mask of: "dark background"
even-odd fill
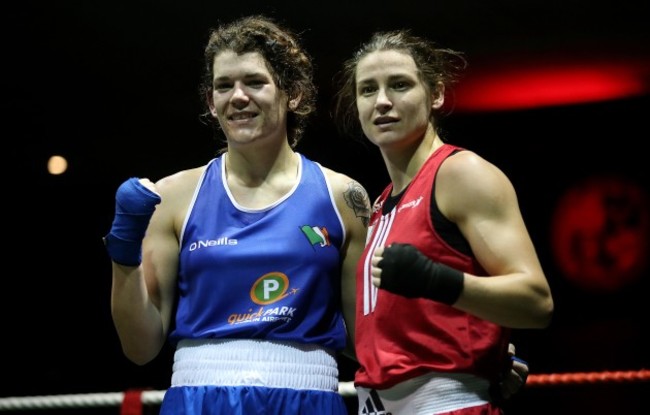
[[[620,62],[650,59],[650,6],[648,1],[620,1],[599,5],[589,1],[463,1],[331,2],[263,1],[232,2],[204,1],[33,1],[5,3],[2,14],[3,142],[10,147],[4,164],[5,266],[0,302],[3,397],[126,391],[133,388],[164,389],[169,385],[172,351],[167,349],[153,363],[139,368],[122,356],[110,315],[110,262],[100,241],[112,222],[115,189],[129,176],[156,178],[208,162],[216,150],[210,129],[199,121],[200,104],[197,89],[208,28],[248,13],[267,13],[300,32],[316,63],[316,81],[320,88],[320,111],[297,150],[327,166],[357,178],[374,198],[388,181],[376,149],[337,134],[329,117],[333,76],[343,59],[373,30],[406,27],[466,53],[473,71],[504,62],[512,68],[525,59],[548,63],[557,57],[592,58]],[[588,179],[614,176],[647,192],[650,188],[647,155],[650,73],[645,66],[644,91],[630,96],[590,103],[483,112],[456,111],[443,124],[449,141],[471,148],[506,171],[518,191],[521,208],[552,287],[556,304],[555,320],[547,330],[518,330],[513,335],[519,356],[529,361],[532,374],[608,371],[635,371],[650,367],[648,333],[650,326],[647,297],[650,280],[647,262],[631,281],[610,290],[593,290],[570,279],[561,270],[552,249],[553,221],[562,196]],[[608,382],[529,386],[507,404],[508,414],[638,414],[650,388],[648,382]],[[70,161],[67,173],[51,177],[45,167],[51,154],[62,154]],[[354,364],[341,359],[341,380],[352,380]],[[90,413],[94,410],[66,410],[60,413]],[[102,412],[118,414],[115,407]]]

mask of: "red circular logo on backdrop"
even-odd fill
[[[614,177],[600,177],[587,180],[568,189],[558,202],[553,218],[551,233],[552,251],[559,267],[570,280],[583,288],[598,291],[612,291],[638,280],[647,269],[650,240],[650,205],[648,195],[641,186],[628,180]]]

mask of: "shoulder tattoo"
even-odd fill
[[[356,217],[360,218],[366,228],[369,222],[370,214],[370,204],[369,197],[365,189],[356,181],[352,181],[348,183],[348,187],[344,192],[344,198],[347,204],[354,212]]]

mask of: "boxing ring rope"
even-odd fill
[[[165,390],[130,390],[125,392],[78,394],[39,396],[12,397],[0,398],[0,411],[19,410],[51,409],[105,407],[122,407],[122,414],[127,413],[124,409],[127,404],[132,407],[158,405],[162,402]],[[541,387],[572,384],[624,383],[650,381],[650,370],[643,369],[638,371],[612,371],[545,374],[529,374],[526,383],[526,387]],[[345,397],[352,397],[357,395],[352,381],[339,382],[339,393]],[[138,413],[137,409],[128,413]]]

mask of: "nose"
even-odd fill
[[[377,97],[375,103],[375,108],[380,112],[385,112],[391,108],[392,108],[392,102],[389,98],[384,88],[380,88],[377,93]]]
[[[249,102],[249,98],[244,89],[243,85],[236,83],[233,90],[230,101],[234,107],[238,108],[242,108],[246,106]]]

